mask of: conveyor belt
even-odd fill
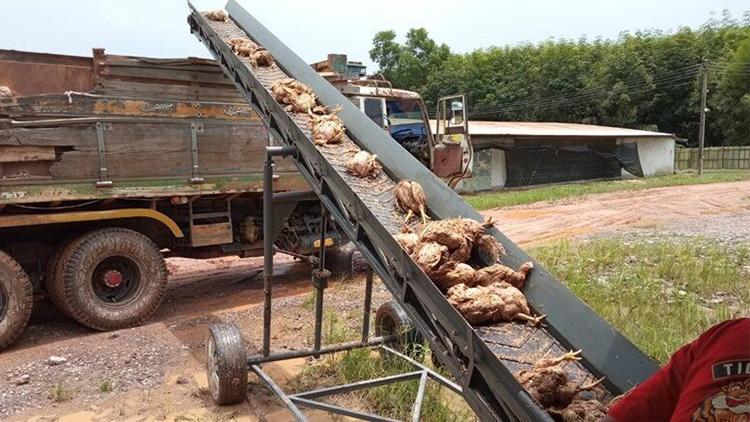
[[[440,180],[407,152],[235,2],[231,0],[226,6],[231,18],[226,22],[210,21],[194,9],[188,19],[193,33],[202,40],[240,91],[266,122],[277,143],[297,147],[296,165],[341,228],[353,241],[393,295],[402,305],[429,343],[431,348],[461,386],[467,401],[482,420],[550,420],[515,379],[513,373],[527,367],[546,354],[556,355],[572,349],[583,349],[584,361],[567,363],[568,375],[579,384],[605,375],[607,391],[598,395],[619,394],[647,377],[657,368],[653,362],[537,264],[524,291],[533,310],[548,315],[546,328],[534,328],[518,323],[501,323],[474,329],[463,319],[393,238],[400,228],[401,216],[396,214],[392,191],[397,180],[406,178],[418,181],[426,192],[430,214],[436,219],[461,216],[481,220],[481,216]],[[291,76],[307,85],[318,95],[318,101],[329,107],[342,106],[341,117],[348,130],[343,145],[316,147],[310,138],[309,116],[285,112],[269,92],[275,81]],[[377,155],[386,171],[374,180],[357,179],[345,171],[346,151],[361,148]],[[230,39],[247,36],[270,51],[278,65],[271,68],[254,68],[247,59],[236,56],[227,44]],[[514,267],[530,258],[498,230],[490,230],[505,246],[508,256],[504,261]]]

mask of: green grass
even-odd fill
[[[746,245],[732,248],[692,237],[686,240],[644,240],[629,242],[613,239],[601,239],[584,242],[565,241],[552,245],[535,248],[531,253],[552,273],[565,283],[578,296],[646,353],[660,363],[666,362],[674,351],[716,323],[750,313],[750,270],[750,247]]]
[[[682,173],[675,175],[637,179],[577,183],[553,185],[521,190],[511,190],[470,195],[464,197],[467,202],[475,208],[480,210],[545,201],[551,201],[574,197],[579,197],[592,194],[631,190],[638,190],[663,187],[739,181],[750,180],[750,171],[712,171],[700,176],[694,173]]]
[[[108,393],[113,391],[114,387],[113,382],[108,379],[104,379],[100,381],[99,386],[99,392],[104,393]]]
[[[50,399],[56,403],[60,403],[65,402],[70,400],[74,397],[75,393],[73,389],[61,382],[54,385],[51,391],[50,395]]]
[[[308,390],[326,385],[339,385],[406,372],[415,370],[411,365],[400,359],[382,358],[380,354],[367,347],[331,355],[314,365],[305,368],[300,375],[290,382],[290,387],[296,391]],[[415,380],[400,382],[354,392],[333,403],[344,404],[361,403],[364,411],[395,419],[404,420],[410,419],[413,402],[416,396],[419,382]],[[422,408],[422,420],[442,422],[455,422],[475,420],[473,413],[463,400],[434,382],[430,381],[426,390]],[[327,313],[324,322],[324,333],[328,343],[351,340],[357,336],[342,323],[334,313]],[[424,355],[425,349],[414,350],[415,355]]]

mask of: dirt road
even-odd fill
[[[558,239],[593,235],[604,232],[618,231],[627,228],[665,228],[677,226],[687,222],[724,214],[740,214],[750,212],[750,181],[660,188],[645,190],[594,195],[584,199],[576,199],[551,203],[545,202],[485,211],[484,215],[493,217],[498,221],[497,226],[511,239],[522,246],[528,247]]]
[[[261,326],[262,281],[259,276],[262,266],[261,259],[223,258],[203,261],[169,259],[170,287],[165,302],[148,324],[137,328],[107,333],[96,333],[86,330],[58,313],[49,303],[40,302],[25,334],[15,347],[0,356],[0,420],[70,420],[285,420],[273,399],[259,389],[254,389],[247,402],[234,407],[217,409],[211,405],[203,369],[206,326],[213,321],[232,321],[240,325],[251,348],[257,347]],[[557,239],[633,229],[669,227],[689,222],[695,227],[718,216],[733,216],[747,222],[750,215],[750,181],[612,193],[553,203],[543,203],[486,211],[485,215],[496,217],[500,230],[525,247]],[[279,258],[276,269],[278,275],[274,316],[275,346],[280,350],[306,347],[311,340],[308,272],[307,265]],[[343,281],[336,283],[327,302],[346,324],[355,324],[361,304],[363,283]],[[271,370],[283,378],[305,365],[304,360],[295,360]],[[388,293],[378,284],[375,296],[376,304],[388,299]],[[64,357],[65,362],[54,364],[50,356]]]

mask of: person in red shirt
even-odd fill
[[[750,318],[741,318],[723,322],[709,329],[694,341],[685,345],[673,354],[667,365],[621,398],[610,410],[602,422],[657,421],[707,421],[750,422]]]

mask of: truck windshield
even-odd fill
[[[393,139],[395,140],[414,156],[424,163],[428,163],[427,139],[428,135],[420,105],[422,100],[416,99],[400,99],[386,101],[387,115],[389,124],[388,129]]]
[[[426,130],[420,106],[421,101],[417,99],[400,99],[398,100],[391,100],[386,102],[389,130],[393,138],[398,141],[407,138],[422,138],[426,136]]]

